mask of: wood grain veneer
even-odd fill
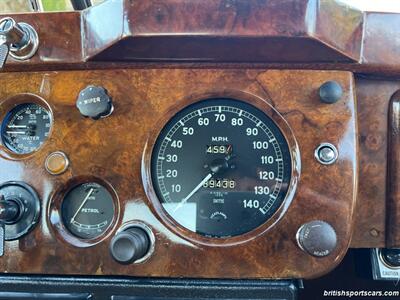
[[[52,132],[47,142],[35,154],[24,157],[14,157],[0,145],[0,182],[11,180],[24,180],[37,190],[42,200],[42,213],[39,224],[30,234],[18,241],[6,242],[6,254],[0,260],[0,272],[19,273],[152,276],[161,277],[241,278],[308,278],[320,276],[334,268],[346,253],[352,235],[357,187],[357,125],[353,75],[347,72],[321,71],[228,69],[138,69],[124,70],[6,73],[0,74],[0,110],[11,105],[6,99],[18,94],[31,93],[43,98],[51,108],[54,120]],[[301,156],[301,173],[295,197],[282,219],[266,231],[255,234],[245,243],[213,246],[187,239],[183,234],[170,230],[154,204],[145,194],[142,175],[143,153],[151,132],[161,129],[160,119],[175,105],[183,105],[191,95],[225,95],[234,91],[257,98],[272,105],[288,123],[298,143]],[[70,243],[54,210],[59,191],[73,179],[91,176],[100,178],[111,185],[118,196],[120,215],[102,241],[89,248]],[[113,261],[108,251],[109,240],[120,226],[132,220],[146,222],[152,229],[156,238],[155,253],[143,264],[123,266]],[[338,246],[330,257],[314,258],[300,250],[295,241],[296,231],[302,224],[312,220],[323,220],[332,224],[338,235]],[[97,121],[83,118],[75,107],[76,98],[80,90],[90,84],[104,86],[113,98],[115,110],[111,116]],[[339,103],[329,105],[321,103],[318,97],[318,87],[327,80],[335,80],[342,85],[344,93]],[[49,175],[44,168],[46,156],[53,151],[62,151],[68,155],[71,164],[66,172],[58,176]],[[334,165],[326,166],[319,164],[314,158],[314,150],[321,142],[330,142],[338,147],[339,159]]]

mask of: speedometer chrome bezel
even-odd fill
[[[31,152],[23,154],[18,153],[11,150],[4,144],[2,136],[0,139],[0,156],[1,156],[7,159],[16,160],[21,160],[29,158],[43,150],[46,144],[52,136],[54,124],[54,116],[53,111],[51,107],[47,101],[43,98],[35,94],[29,93],[22,93],[0,101],[0,114],[1,126],[5,121],[7,116],[12,110],[21,105],[28,104],[35,104],[41,107],[47,111],[49,115],[50,119],[50,128],[48,136],[41,146]]]
[[[272,101],[267,98],[263,98],[247,92],[235,90],[224,90],[222,91],[214,91],[197,94],[179,101],[172,107],[164,113],[162,118],[156,123],[153,131],[149,135],[144,150],[142,158],[142,179],[145,191],[150,203],[151,208],[157,217],[167,228],[181,237],[194,243],[212,246],[228,246],[240,244],[256,238],[262,235],[278,223],[287,211],[289,206],[293,200],[300,177],[301,167],[301,162],[299,146],[288,123],[278,111],[271,105]],[[277,211],[264,223],[260,226],[252,230],[241,235],[229,237],[208,237],[194,232],[182,226],[169,215],[158,198],[152,179],[151,163],[152,154],[158,138],[164,127],[175,115],[183,109],[192,104],[209,99],[218,99],[216,98],[238,100],[249,104],[259,109],[272,119],[281,131],[288,145],[291,158],[291,177],[286,196]]]

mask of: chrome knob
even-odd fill
[[[38,35],[34,28],[30,25],[26,23],[21,22],[17,23],[12,17],[7,17],[0,20],[0,69],[2,69],[9,53],[14,59],[21,60],[26,60],[32,57],[36,52],[38,48],[39,42]]]
[[[336,233],[334,229],[329,223],[319,220],[315,220],[304,224],[300,227],[296,235],[296,239],[299,247],[305,252],[313,256],[318,257],[324,257],[329,255],[333,252],[337,245],[337,237]]]
[[[29,34],[26,33],[21,27],[21,26],[16,23],[14,19],[8,17],[1,20],[0,21],[0,34],[3,35],[7,43],[11,45],[14,45],[14,47],[22,47],[28,43],[29,41]]]

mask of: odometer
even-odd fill
[[[152,154],[151,173],[154,189],[166,212],[180,225],[201,235],[212,237],[231,237],[246,233],[265,223],[278,209],[285,199],[291,179],[292,163],[288,144],[282,132],[274,121],[262,111],[246,102],[230,99],[209,99],[192,104],[179,112],[165,125],[156,142]]]

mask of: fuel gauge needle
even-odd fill
[[[213,176],[213,173],[209,173],[192,191],[177,205],[173,212],[175,212],[179,209],[195,194],[204,184],[206,182]]]
[[[73,222],[78,214],[81,210],[82,208],[86,203],[93,192],[94,190],[94,188],[91,188],[90,190],[79,207],[71,219],[70,223],[74,223]]]

